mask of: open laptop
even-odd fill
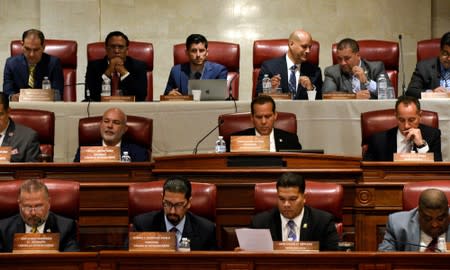
[[[192,96],[192,89],[197,90],[201,90],[201,94],[200,99],[202,101],[210,100],[215,101],[222,101],[228,98],[229,94],[227,87],[227,80],[223,79],[210,79],[206,80],[188,80],[188,94]]]

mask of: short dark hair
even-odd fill
[[[277,191],[279,187],[287,188],[294,187],[298,187],[299,192],[304,195],[305,189],[305,181],[303,176],[295,173],[289,172],[286,173],[283,173],[278,179],[276,185]]]
[[[163,188],[163,195],[164,195],[166,191],[177,193],[182,193],[186,196],[184,197],[189,200],[191,197],[192,190],[190,181],[185,177],[183,176],[170,176],[165,182]]]
[[[36,36],[40,39],[41,43],[41,46],[43,46],[45,41],[45,37],[42,31],[35,29],[31,29],[24,31],[22,35],[22,42],[24,42],[27,37],[35,35]]]
[[[262,105],[267,103],[271,103],[272,105],[272,111],[274,114],[276,110],[276,106],[274,101],[273,98],[267,95],[260,95],[258,96],[252,100],[251,105],[251,113],[253,116],[254,112],[254,106],[255,104]]]
[[[49,196],[48,189],[46,185],[40,180],[36,179],[28,179],[30,180],[25,180],[21,185],[19,189],[19,200],[21,195],[21,194],[25,192],[28,193],[32,193],[41,191],[44,192],[45,197],[48,198]]]
[[[7,95],[3,92],[0,92],[0,104],[4,105],[3,106],[4,111],[7,111],[9,108],[9,99]]]
[[[189,50],[192,44],[194,44],[203,43],[205,46],[205,48],[208,48],[208,42],[205,36],[204,36],[200,34],[192,34],[187,37],[185,45],[186,45],[186,50]]]
[[[443,50],[445,45],[450,46],[450,32],[448,32],[444,34],[441,39],[440,44],[440,49]]]
[[[115,36],[120,36],[125,39],[127,48],[129,45],[129,40],[128,38],[123,32],[119,31],[112,31],[114,32],[110,32],[105,39],[105,47],[109,45],[108,44],[109,39]]]
[[[359,46],[356,40],[349,38],[344,38],[346,39],[342,39],[337,45],[337,50],[342,50],[348,47],[351,48],[353,53],[359,52]]]
[[[448,200],[444,192],[438,189],[436,189],[430,188],[432,189],[427,189],[423,191],[420,195],[419,199],[418,206],[420,210],[427,209],[437,209],[446,210],[448,213]]]
[[[398,107],[401,103],[402,104],[406,105],[415,104],[418,112],[421,110],[420,103],[418,99],[414,97],[410,96],[402,95],[403,96],[399,96],[396,102],[395,107],[395,111],[397,112]]]

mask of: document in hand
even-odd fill
[[[241,228],[236,230],[236,234],[238,239],[239,245],[241,250],[248,251],[273,251],[273,243],[271,235],[269,229],[259,229]]]

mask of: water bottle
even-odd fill
[[[121,162],[131,162],[131,158],[128,153],[128,151],[124,151],[122,156],[121,157]]]
[[[438,251],[443,253],[447,252],[446,239],[444,238],[439,238],[438,241],[437,248],[440,250]]]
[[[43,79],[42,84],[42,89],[45,90],[50,90],[51,88],[51,83],[47,76],[46,75]]]
[[[103,80],[102,83],[101,96],[110,96],[111,94],[111,88],[110,81],[107,81]]]
[[[262,85],[263,93],[270,93],[271,91],[271,79],[270,79],[268,74],[264,74],[264,77],[262,81]]]
[[[377,87],[378,99],[386,99],[388,98],[387,93],[387,88],[388,84],[387,83],[387,79],[384,74],[385,73],[382,73],[378,76],[377,81]]]
[[[226,151],[226,144],[224,140],[223,141],[223,136],[218,136],[218,140],[216,141],[215,148],[215,152],[218,153],[225,153]]]
[[[178,247],[178,251],[183,252],[187,252],[191,251],[190,246],[190,240],[188,238],[184,237],[183,237],[180,242]]]

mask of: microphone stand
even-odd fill
[[[400,51],[401,62],[402,70],[402,94],[404,95],[406,93],[405,80],[404,60],[403,45],[402,38],[402,34],[399,34],[398,39],[399,37]]]
[[[219,128],[220,125],[223,124],[224,120],[222,119],[221,119],[218,125],[217,125],[203,137],[199,140],[195,147],[193,151],[193,154],[197,154],[198,148],[200,144],[201,143],[213,132],[218,128]]]

